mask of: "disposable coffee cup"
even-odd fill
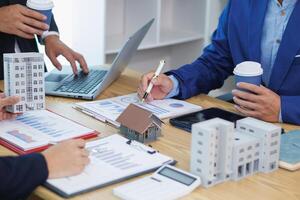
[[[237,65],[234,70],[233,73],[235,76],[235,80],[236,84],[243,82],[253,84],[259,86],[260,86],[262,82],[262,78],[263,70],[260,63],[255,62],[251,61],[246,61]]]
[[[50,25],[52,18],[52,10],[54,6],[54,4],[52,0],[27,0],[27,7],[33,10],[37,11],[46,16],[47,16],[47,19],[45,21],[46,24],[50,26]]]

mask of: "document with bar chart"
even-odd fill
[[[143,144],[134,141],[128,142],[129,140],[117,134],[111,136],[87,143],[86,147],[90,154],[91,163],[85,168],[84,172],[79,175],[65,178],[53,179],[48,180],[46,186],[65,197],[69,197],[84,192],[90,191],[90,190],[106,186],[124,180],[155,170],[164,164],[171,164],[175,162],[172,158],[161,154],[153,149]]]
[[[34,149],[48,145],[50,143],[56,143],[64,140],[86,136],[91,134],[95,134],[95,131],[92,130],[65,118],[47,110],[39,110],[37,111],[27,112],[22,115],[18,116],[15,120],[6,120],[0,122],[0,138],[5,141],[19,148],[24,151],[26,151]]]
[[[79,110],[100,120],[105,122],[105,120],[118,127],[118,123],[115,121],[118,117],[126,108],[129,104],[133,103],[143,108],[148,110],[154,114],[161,119],[170,118],[202,110],[202,107],[184,101],[173,99],[156,100],[148,103],[141,103],[136,93],[97,101],[79,103],[75,104],[75,108]]]

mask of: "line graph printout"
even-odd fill
[[[134,142],[130,144],[127,143],[127,139],[117,134],[111,136],[87,143],[86,148],[90,153],[90,163],[80,175],[65,178],[55,179],[51,179],[46,182],[48,183],[69,195],[75,193],[91,188],[102,185],[106,185],[114,181],[118,180],[153,169],[157,168],[163,165],[164,163],[173,161],[173,159],[159,153],[150,154],[147,152],[155,150],[138,142]]]
[[[19,147],[24,150],[28,150],[47,145],[51,142],[57,142],[76,137],[83,136],[94,131],[69,120],[49,111],[45,110],[40,110],[38,111],[27,112],[22,115],[18,116],[15,120],[8,120],[0,122],[0,138],[1,138]]]
[[[79,108],[95,115],[101,116],[111,121],[115,121],[118,117],[126,108],[129,104],[133,103],[141,107],[150,111],[154,114],[161,119],[178,116],[184,114],[201,110],[202,108],[199,106],[183,101],[172,99],[156,100],[149,103],[141,103],[136,93],[127,95],[91,102],[77,103],[75,106]]]

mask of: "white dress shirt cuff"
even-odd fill
[[[168,99],[166,98],[171,98],[178,95],[179,93],[179,81],[172,75],[169,76],[169,77],[173,83],[173,87],[171,91],[169,93],[165,98]]]
[[[55,35],[59,37],[60,36],[58,32],[54,31],[46,31],[42,34],[41,39],[43,45],[44,43],[44,41],[46,37],[53,35]]]

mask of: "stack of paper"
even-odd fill
[[[200,106],[196,105],[183,101],[174,99],[156,100],[149,103],[141,103],[136,93],[97,101],[80,103],[75,104],[75,108],[99,120],[104,122],[108,122],[118,127],[120,125],[115,121],[121,113],[126,109],[129,104],[133,103],[141,107],[150,111],[154,114],[161,119],[167,118],[174,117],[202,110]]]

